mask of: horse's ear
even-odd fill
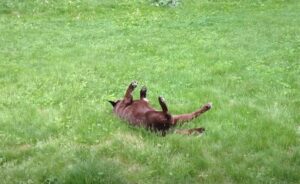
[[[117,103],[113,101],[108,100],[110,101],[107,102],[110,102],[113,107],[115,107],[115,106]]]

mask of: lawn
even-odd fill
[[[0,0],[0,173],[1,183],[147,183],[300,183],[300,10],[300,2],[296,0],[181,0],[173,5],[147,0],[27,0]],[[138,89],[143,85],[148,86],[148,98],[155,108],[160,108],[157,98],[160,94],[166,99],[170,112],[177,114],[190,112],[211,101],[214,107],[203,116],[177,128],[184,129],[205,126],[206,132],[199,136],[187,136],[170,133],[165,137],[129,125],[113,115],[111,105],[106,101],[120,99],[131,80],[139,81]],[[133,95],[138,98],[138,91]]]

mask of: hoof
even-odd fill
[[[141,90],[142,92],[146,92],[147,90],[146,86],[143,86]]]
[[[130,85],[132,88],[136,88],[138,83],[136,82],[138,81],[132,81]]]
[[[164,102],[165,102],[165,99],[161,96],[159,96],[159,101]]]
[[[205,130],[205,128],[195,128],[194,130],[199,133],[203,133]]]
[[[204,106],[207,110],[212,108],[212,103],[210,102],[205,105]]]

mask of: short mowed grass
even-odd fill
[[[172,3],[144,0],[89,0],[85,1],[69,0],[0,0],[0,183],[174,183],[300,183],[300,10],[300,2],[296,0],[196,0],[183,0]],[[166,99],[170,112],[176,114],[191,112],[209,101],[213,102],[213,108],[203,116],[177,128],[184,129],[204,126],[207,132],[200,136],[184,136],[171,133],[164,137],[129,125],[112,114],[112,109],[107,100],[120,99],[131,80],[139,81],[139,88],[143,85],[148,86],[148,98],[155,108],[159,108],[157,98],[160,94]],[[138,97],[138,90],[133,96]]]

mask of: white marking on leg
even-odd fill
[[[146,98],[143,98],[141,99],[147,102],[148,102],[150,101]]]

